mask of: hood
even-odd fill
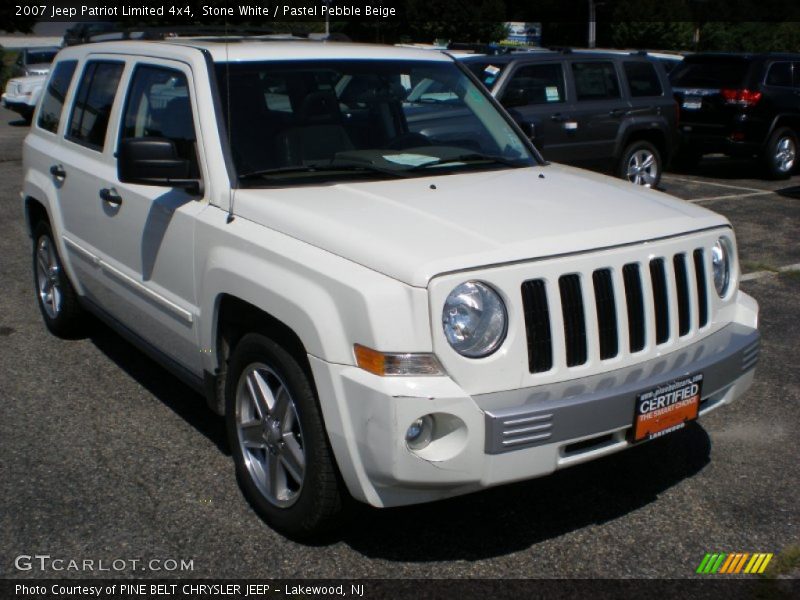
[[[727,220],[715,213],[661,193],[598,174],[559,165],[507,169],[429,177],[295,187],[286,189],[237,189],[235,199],[235,214],[414,286],[425,287],[433,276],[447,272],[610,247],[728,225]]]

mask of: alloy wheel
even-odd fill
[[[784,136],[779,138],[775,146],[775,150],[773,159],[778,170],[783,173],[787,173],[794,167],[796,156],[796,145],[794,139],[789,136]]]
[[[658,166],[656,158],[653,153],[645,149],[641,149],[632,153],[628,161],[626,174],[629,181],[637,185],[641,185],[647,187],[652,187],[657,179],[657,172]]]
[[[297,413],[295,403],[285,382],[269,365],[254,362],[243,370],[237,386],[235,419],[239,445],[249,476],[264,497],[272,504],[281,508],[292,506],[298,499],[305,478],[306,456],[301,425]]]
[[[49,317],[54,320],[60,314],[63,295],[60,282],[60,268],[53,244],[49,237],[41,236],[37,242],[36,255],[36,272],[37,290],[41,304]]]

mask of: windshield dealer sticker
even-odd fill
[[[411,153],[404,153],[402,154],[383,155],[384,159],[390,162],[406,166],[418,166],[436,162],[440,159],[431,156]]]

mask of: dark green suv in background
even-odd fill
[[[611,172],[636,184],[653,187],[657,185],[675,147],[677,108],[667,75],[662,65],[641,53],[628,54],[570,51],[515,52],[498,56],[473,56],[462,58],[463,62],[531,135],[534,142],[547,160]]]

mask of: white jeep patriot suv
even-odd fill
[[[348,495],[377,508],[423,502],[543,475],[659,437],[744,394],[752,380],[759,347],[757,303],[738,289],[739,271],[734,234],[727,220],[703,208],[621,181],[543,162],[528,139],[473,76],[448,55],[411,49],[336,43],[218,38],[180,38],[160,41],[119,41],[72,47],[59,52],[24,147],[23,205],[33,243],[34,284],[44,322],[55,335],[79,335],[84,310],[96,314],[204,394],[214,411],[225,415],[237,476],[250,501],[273,527],[291,536],[309,536],[335,521]]]

